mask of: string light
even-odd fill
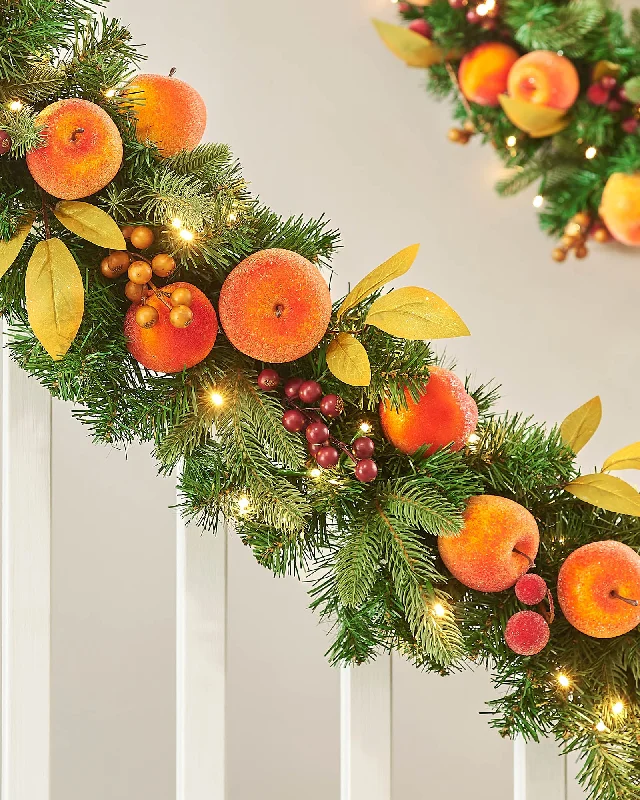
[[[506,138],[506,143],[507,147],[512,148],[517,144],[517,138],[515,135],[511,135]]]
[[[535,208],[541,208],[544,202],[544,197],[541,195],[536,195],[533,199],[532,203]]]
[[[23,103],[19,100],[14,100],[9,103],[8,107],[10,111],[17,112],[23,109]]]
[[[227,217],[227,221],[229,224],[233,224],[237,219],[237,213],[234,211],[230,211]]]
[[[618,715],[622,714],[625,708],[624,703],[621,701],[616,701],[612,706],[612,712],[614,715]]]
[[[179,229],[183,228],[183,224],[181,219],[177,217],[176,217],[172,220],[171,224],[174,228]]]
[[[557,677],[557,681],[559,685],[563,688],[569,688],[571,684],[569,677],[565,673],[560,673]]]
[[[209,400],[213,406],[220,407],[225,403],[223,395],[216,391],[212,391],[209,396]]]
[[[189,242],[193,241],[194,237],[194,233],[186,228],[181,228],[179,232],[180,237],[185,241]]]
[[[488,4],[483,2],[476,6],[475,10],[478,15],[481,16],[486,16],[490,10]]]
[[[116,89],[114,88],[110,88],[104,91],[104,96],[109,99],[115,97],[116,93]]]
[[[372,426],[367,422],[362,422],[359,427],[360,431],[364,433],[368,433],[372,430]]]
[[[589,160],[594,159],[597,154],[597,148],[593,146],[589,146],[585,151],[585,158]]]
[[[604,722],[601,719],[596,725],[595,727],[596,731],[602,733],[606,731],[607,731],[607,727]]]
[[[445,606],[440,603],[436,603],[433,607],[433,612],[436,617],[440,617],[441,618],[445,616],[446,612]]]
[[[310,477],[315,479],[319,478],[321,474],[321,470],[319,468],[315,467],[309,471],[309,473]]]
[[[243,496],[239,498],[238,503],[239,512],[242,514],[246,513],[250,505],[249,497]]]

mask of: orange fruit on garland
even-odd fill
[[[273,363],[290,362],[302,357],[315,348],[325,334],[331,317],[332,305],[328,287],[318,268],[306,259],[294,252],[282,249],[267,249],[251,255],[239,264],[227,277],[220,292],[219,309],[221,325],[230,342],[241,352],[256,359]]]
[[[528,571],[538,552],[540,536],[536,520],[528,510],[514,501],[499,496],[481,495],[469,499],[464,515],[464,527],[458,536],[438,538],[439,552],[446,566],[453,576],[467,587],[484,592],[497,592],[510,588]]]
[[[194,286],[185,282],[176,282],[160,290],[168,295],[164,298],[169,308],[154,294],[148,296],[147,303],[158,311],[158,320],[152,328],[141,328],[136,322],[135,315],[141,304],[136,303],[131,305],[125,317],[124,332],[128,340],[128,348],[133,357],[144,366],[157,372],[174,373],[194,366],[207,357],[214,345],[218,330],[218,322],[214,308],[204,293]],[[170,323],[170,312],[172,307],[169,301],[169,295],[178,288],[187,288],[191,293],[192,299],[190,307],[194,317],[188,327],[176,328]]]
[[[131,101],[136,118],[136,134],[139,141],[149,140],[155,143],[164,156],[171,156],[182,150],[191,150],[199,144],[204,134],[207,120],[206,106],[200,94],[187,83],[175,77],[151,74],[140,74],[131,81],[123,92]]]
[[[609,231],[617,241],[630,246],[640,246],[640,171],[633,174],[614,173],[608,179],[603,192],[599,212]]]
[[[96,104],[80,99],[65,99],[50,104],[36,117],[36,124],[44,126],[44,145],[26,154],[26,162],[30,172],[37,184],[54,197],[69,200],[87,197],[102,189],[115,177],[122,163],[123,147],[121,136],[114,122],[104,110]]]
[[[411,454],[424,445],[428,445],[427,454],[431,454],[440,448],[450,445],[453,450],[460,450],[476,427],[478,419],[477,405],[471,396],[466,392],[463,382],[452,372],[440,367],[434,366],[429,368],[430,376],[426,387],[417,404],[411,397],[409,391],[405,390],[407,408],[394,409],[388,401],[381,403],[379,411],[383,431],[392,444],[404,453]]]
[[[461,91],[467,99],[483,106],[495,107],[499,105],[499,95],[506,91],[508,75],[511,68],[520,56],[515,49],[501,42],[486,42],[477,46],[464,56],[459,67],[458,78]]]

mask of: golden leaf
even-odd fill
[[[518,128],[534,138],[539,138],[552,135],[562,130],[569,124],[565,110],[548,107],[522,100],[502,94],[499,98],[502,107],[509,120]]]
[[[374,19],[373,23],[380,37],[389,50],[409,66],[427,68],[445,60],[445,53],[440,47],[425,37],[407,28]],[[454,54],[447,54],[450,58]]]
[[[403,249],[369,273],[351,290],[342,303],[337,314],[338,319],[348,310],[357,305],[367,297],[390,281],[405,274],[411,267],[417,255],[420,245],[416,244]]]
[[[412,340],[450,338],[469,335],[469,330],[457,313],[441,298],[425,289],[418,287],[404,287],[379,298],[372,304],[365,322],[378,328],[393,336]]]
[[[82,278],[76,262],[65,244],[56,237],[37,243],[28,265],[25,281],[26,303],[29,322],[35,335],[53,360],[58,360],[64,356],[76,335],[83,317],[84,305],[84,290]]]
[[[115,250],[126,250],[126,243],[124,237],[117,224],[108,214],[97,207],[86,202],[72,201],[61,201],[54,207],[54,213],[59,222],[66,228],[80,237],[98,246]]]
[[[0,278],[4,275],[12,265],[16,259],[33,225],[33,216],[20,226],[12,238],[7,241],[0,241]]]
[[[621,71],[620,65],[606,60],[599,60],[594,66],[592,70],[592,82],[595,83],[599,81],[606,76],[618,77]]]
[[[563,442],[572,449],[574,453],[578,453],[592,437],[598,428],[602,418],[602,407],[600,398],[597,396],[591,399],[567,416],[560,426],[560,434]]]
[[[328,368],[341,382],[354,386],[368,386],[371,379],[371,372],[369,359],[365,348],[355,337],[348,333],[342,331],[332,340],[327,349],[326,358]]]
[[[640,442],[636,442],[625,447],[615,452],[606,459],[602,467],[602,471],[611,471],[629,469],[640,469]]]
[[[626,481],[606,473],[596,473],[580,476],[565,486],[565,490],[580,499],[592,505],[614,512],[636,516],[640,516],[640,493]]]

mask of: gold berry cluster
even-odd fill
[[[475,124],[470,120],[466,120],[461,128],[452,127],[448,132],[448,138],[451,142],[459,144],[467,144],[471,138],[476,132]]]
[[[611,235],[603,223],[598,220],[592,223],[590,215],[586,212],[578,212],[565,227],[559,246],[552,251],[552,257],[557,262],[564,262],[570,250],[574,252],[575,257],[581,259],[588,255],[588,249],[586,245],[586,241],[589,234],[596,242],[603,243],[610,241]]]

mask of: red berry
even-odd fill
[[[282,423],[286,430],[293,433],[302,431],[306,425],[306,419],[303,413],[297,409],[289,409],[283,413]]]
[[[320,449],[322,449],[326,444],[325,442],[319,443],[314,443],[314,444],[307,442],[307,448],[311,456],[315,459]]]
[[[280,383],[280,377],[275,370],[267,368],[261,371],[257,379],[258,386],[262,389],[267,391],[276,388]]]
[[[366,459],[371,457],[375,450],[375,443],[370,437],[358,437],[353,443],[352,448],[355,455],[360,459]]]
[[[484,30],[491,31],[495,30],[497,26],[497,22],[496,19],[489,18],[484,20],[481,24],[481,28]]]
[[[629,102],[629,98],[626,91],[624,87],[619,87],[617,90],[616,94],[618,99],[619,100],[624,103]]]
[[[509,619],[505,628],[504,637],[509,648],[514,652],[520,655],[527,656],[538,654],[546,647],[550,637],[550,631],[549,626],[544,617],[536,612],[527,610],[518,612]]]
[[[371,482],[377,477],[378,469],[376,462],[369,458],[367,458],[359,461],[355,468],[355,476],[358,481],[363,482]]]
[[[306,380],[300,386],[298,392],[298,396],[303,403],[308,404],[315,403],[322,395],[322,388],[318,382],[311,380]]]
[[[312,444],[322,443],[326,442],[329,436],[329,429],[324,422],[313,422],[306,428],[306,437],[308,442]]]
[[[547,585],[543,578],[535,574],[527,573],[518,580],[515,586],[515,592],[518,599],[524,604],[532,606],[542,602],[547,595]]]
[[[428,39],[432,39],[433,31],[432,27],[425,19],[416,19],[409,24],[409,29]]]
[[[481,22],[482,18],[474,9],[470,9],[466,14],[467,21],[471,24],[477,24]]]
[[[344,402],[342,398],[335,394],[328,394],[320,401],[320,410],[326,417],[334,418],[338,417],[344,410]]]
[[[319,466],[326,469],[334,467],[338,464],[340,455],[336,447],[324,445],[319,449],[316,455],[316,460]]]
[[[449,0],[449,4],[451,7],[457,9],[463,9],[466,3],[466,0]]]
[[[624,120],[621,124],[622,129],[628,134],[632,134],[636,132],[640,123],[637,119],[633,118],[629,118]]]
[[[617,82],[616,78],[610,75],[604,75],[600,80],[600,85],[608,91],[612,90],[617,86]]]
[[[12,143],[11,137],[8,133],[4,131],[0,131],[0,155],[4,155],[11,149]]]
[[[401,2],[399,3],[398,4],[398,10],[402,13],[406,13],[410,10],[410,6],[409,3],[405,2]]]
[[[605,105],[609,99],[609,91],[604,88],[600,83],[593,83],[587,90],[586,95],[589,102],[594,105],[599,106]]]
[[[300,378],[294,377],[287,380],[284,386],[284,392],[287,398],[292,400],[297,398],[300,386],[305,382]]]
[[[607,109],[611,112],[616,112],[620,111],[623,107],[623,103],[617,99],[613,98],[608,101],[607,105]]]

